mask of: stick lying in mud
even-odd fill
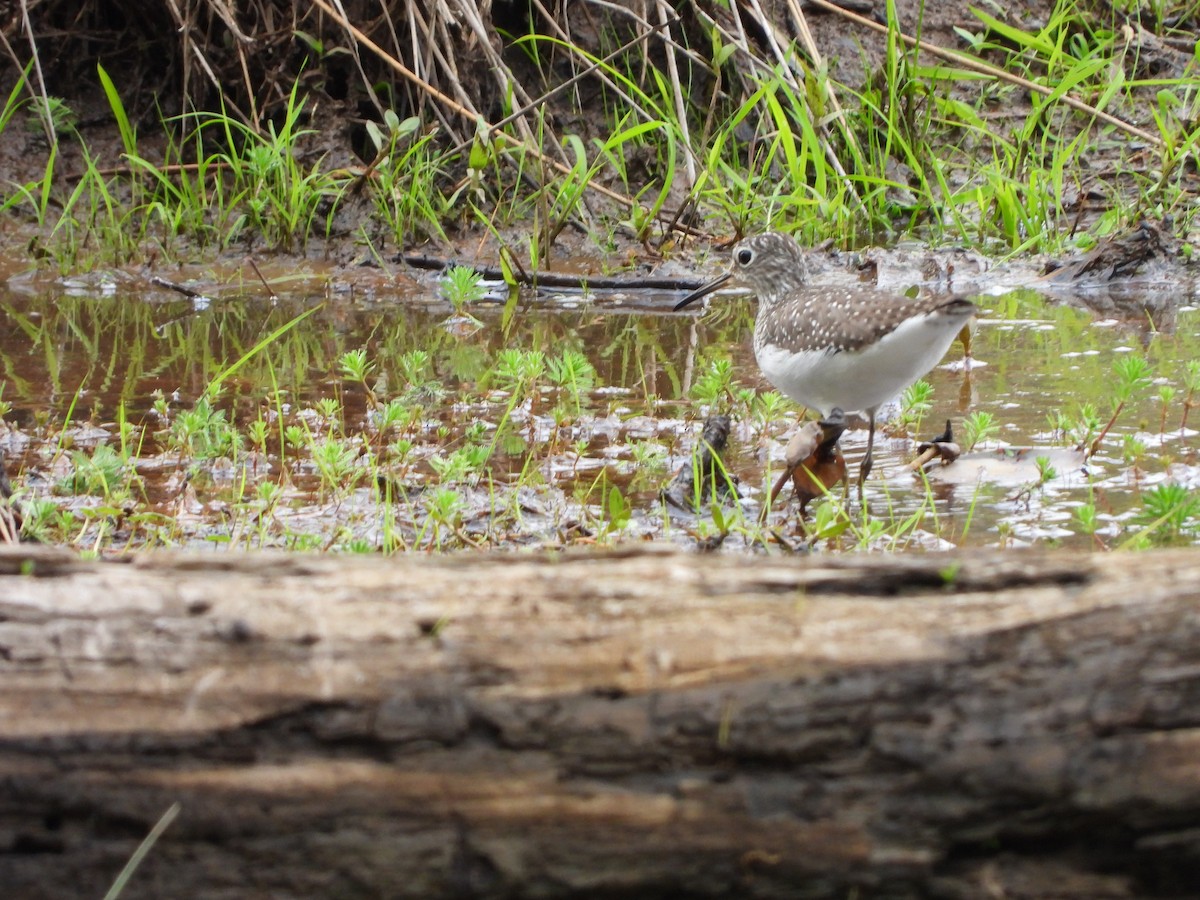
[[[585,289],[626,290],[630,291],[643,290],[695,291],[704,283],[690,278],[663,278],[659,277],[629,278],[561,274],[542,272],[530,275],[515,271],[511,274],[518,283],[533,286]],[[455,260],[416,254],[405,254],[394,258],[413,268],[432,271],[441,271],[458,264]],[[500,267],[471,265],[482,279],[500,281],[507,277]]]
[[[197,300],[208,301],[211,299],[199,292],[180,284],[166,280],[158,276],[154,276],[150,278],[150,283],[156,286],[168,289],[178,293],[190,299]]]

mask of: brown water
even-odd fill
[[[689,457],[706,414],[722,406],[735,417],[726,466],[740,480],[742,499],[720,515],[731,532],[725,547],[743,547],[772,530],[794,544],[802,534],[794,502],[778,501],[766,533],[756,527],[765,487],[777,474],[796,408],[767,419],[747,403],[756,390],[766,390],[748,347],[752,306],[722,297],[704,317],[667,314],[675,295],[584,297],[563,291],[506,312],[499,302],[474,306],[478,327],[449,327],[450,306],[435,296],[357,300],[347,291],[269,302],[249,296],[198,304],[89,280],[53,288],[0,293],[0,351],[7,429],[0,437],[10,474],[22,494],[70,513],[52,537],[99,548],[213,541],[241,546],[383,547],[555,545],[655,538],[684,542],[719,531],[708,509],[697,515],[663,507],[658,492]],[[964,367],[958,345],[929,377],[933,405],[918,424],[892,418],[882,426],[865,517],[852,501],[820,546],[910,548],[1047,543],[1120,545],[1149,525],[1145,493],[1166,482],[1195,486],[1195,432],[1183,428],[1189,361],[1200,359],[1197,311],[1162,287],[1137,295],[1094,294],[1055,301],[1026,290],[978,299],[985,313],[973,337],[973,367]],[[260,418],[268,433],[259,451],[250,444],[212,459],[179,449],[177,423],[220,374],[246,356],[214,403],[243,433]],[[568,348],[583,353],[595,368],[595,383],[575,403],[544,374],[517,401],[499,371],[505,350],[540,350],[551,358]],[[1051,420],[1072,424],[1087,403],[1104,423],[1113,409],[1115,358],[1143,355],[1153,368],[1154,384],[1140,389],[1087,463]],[[988,442],[925,480],[907,468],[917,438],[938,433],[945,419],[990,412],[999,426]],[[115,496],[63,482],[98,443],[118,448],[138,476]],[[730,359],[741,400],[700,403],[689,389],[720,358]],[[324,440],[344,444],[359,469],[343,490],[322,475],[313,448]],[[373,408],[395,397],[414,413],[399,432],[379,435]],[[375,366],[366,387],[343,376],[338,358],[360,348]],[[447,474],[444,459],[471,445],[492,450],[483,465]],[[430,366],[414,388],[401,362],[414,349],[429,352]],[[866,429],[855,426],[842,439],[853,470],[865,444]],[[258,351],[262,339],[315,305],[316,312]],[[1191,541],[1196,523],[1185,517],[1172,539]],[[260,484],[279,485],[280,495],[268,503],[257,494]],[[1096,537],[1078,516],[1088,505],[1095,508]],[[1057,474],[1039,479],[1038,456],[1047,457]],[[432,515],[437,503],[450,503],[452,515]],[[408,450],[388,451],[397,434]]]

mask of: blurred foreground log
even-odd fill
[[[0,549],[0,881],[7,897],[99,898],[160,815],[177,800],[182,810],[125,889],[123,898],[654,896],[823,897],[1195,897],[1200,866],[1200,555],[1192,551],[1096,556],[1021,553],[792,559],[619,552],[582,557],[480,556],[387,560],[344,557],[148,555],[126,563],[86,562],[50,550]]]

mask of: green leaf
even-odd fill
[[[118,125],[126,155],[133,157],[137,155],[136,136],[127,115],[118,91],[102,65],[97,64],[98,75],[103,89]]]
[[[611,524],[617,527],[621,527],[629,521],[631,508],[628,502],[616,486],[612,486],[607,494],[606,507],[607,516]]]
[[[1055,53],[1056,48],[1053,43],[1041,35],[1037,35],[1026,32],[1006,24],[975,7],[970,7],[970,11],[990,29],[1020,47],[1034,50],[1043,56],[1048,57]]]
[[[369,120],[365,123],[368,136],[377,152],[383,149],[384,139],[382,132],[377,123]]]
[[[491,158],[490,146],[488,140],[490,128],[486,122],[481,119],[477,124],[476,133],[471,148],[468,161],[469,168],[481,172],[487,165]]]

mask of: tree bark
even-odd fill
[[[564,556],[487,555],[408,558],[153,554],[119,562],[85,561],[58,551],[0,549],[0,884],[6,897],[100,898],[158,818],[177,800],[182,810],[134,875],[121,897],[948,897],[1112,898],[1197,895],[1200,884],[1200,556],[1193,551],[1100,555],[1024,552],[889,556],[696,556],[639,550]]]

